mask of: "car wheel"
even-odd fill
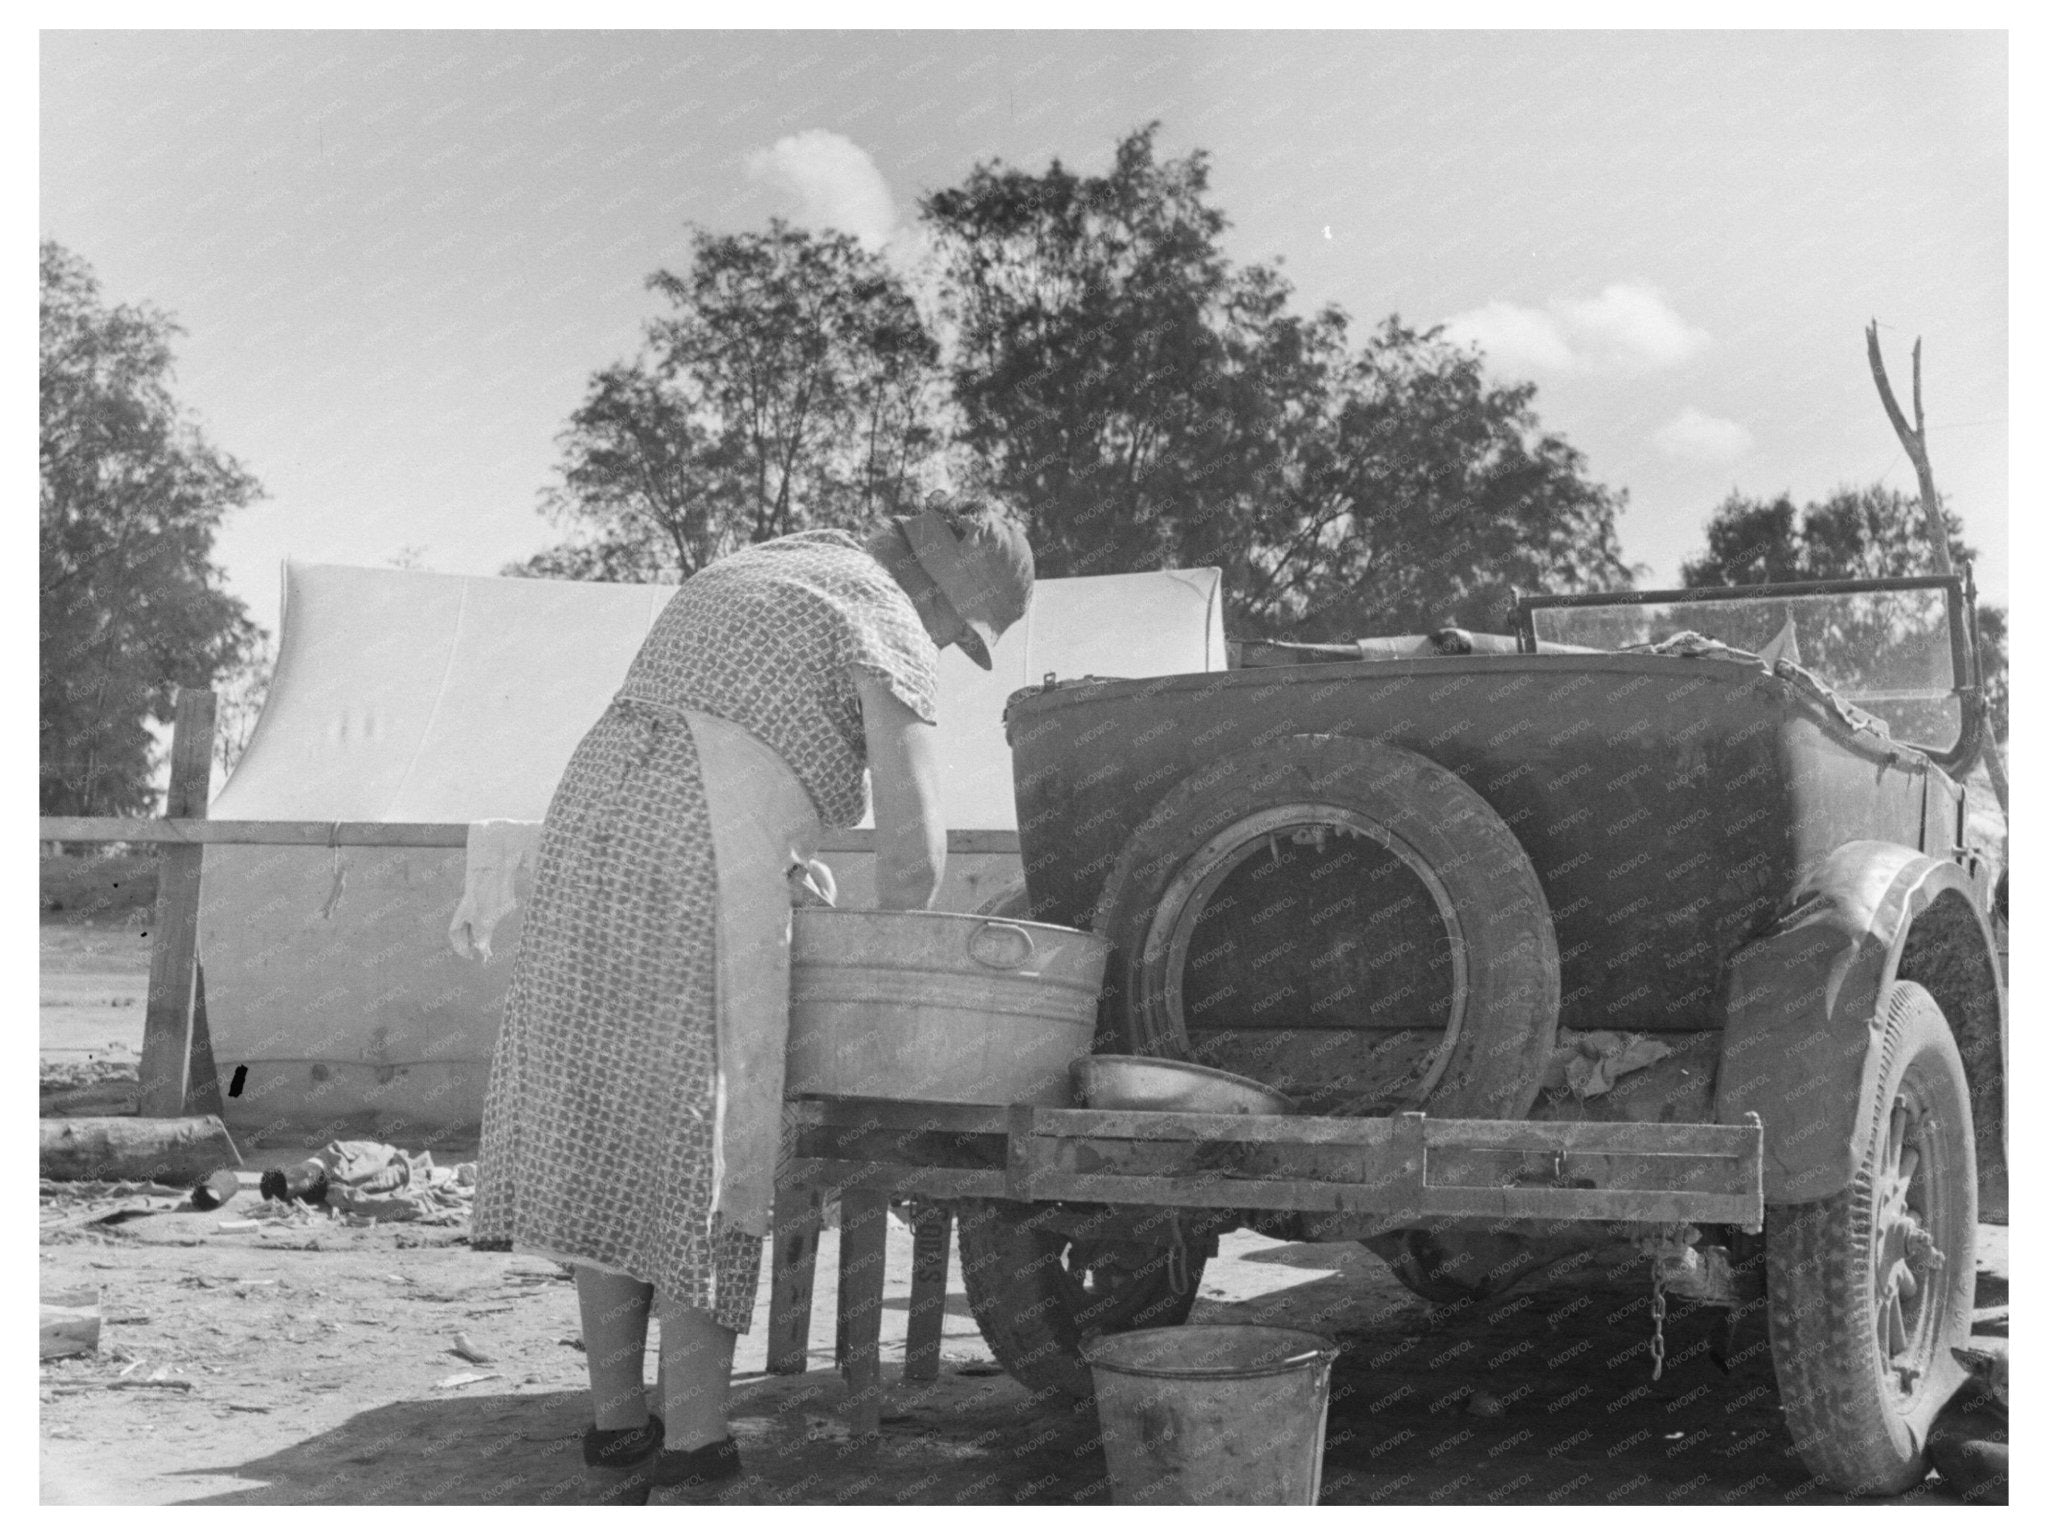
[[[1085,1400],[1094,1395],[1090,1370],[1080,1354],[1080,1344],[1091,1335],[1182,1324],[1192,1307],[1205,1261],[1199,1250],[1185,1251],[1185,1272],[1173,1274],[1170,1248],[1155,1244],[1079,1239],[1045,1226],[1051,1209],[1006,1201],[964,1200],[958,1204],[958,1240],[965,1291],[979,1329],[1003,1370],[1028,1388]]]
[[[1968,1341],[1974,1292],[1976,1213],[1974,1136],[1964,1067],[1944,1015],[1929,993],[1912,982],[1897,982],[1885,996],[1880,1068],[1869,1102],[1870,1145],[1848,1188],[1824,1202],[1769,1210],[1766,1223],[1766,1267],[1771,1350],[1789,1430],[1808,1470],[1835,1489],[1854,1494],[1893,1494],[1919,1483],[1927,1469],[1927,1440],[1935,1418],[1966,1375],[1950,1349]]]
[[[1560,964],[1548,905],[1533,866],[1510,827],[1456,774],[1411,750],[1343,736],[1292,736],[1196,772],[1169,792],[1118,853],[1091,924],[1112,943],[1099,1033],[1129,1052],[1188,1058],[1268,1082],[1319,1113],[1378,1115],[1425,1107],[1432,1114],[1511,1119],[1529,1111],[1556,1038]]]

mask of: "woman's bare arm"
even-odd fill
[[[874,673],[856,667],[852,673],[861,701],[872,785],[876,836],[876,893],[880,909],[928,910],[943,877],[946,849],[935,727],[918,718]]]

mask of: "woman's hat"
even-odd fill
[[[954,534],[941,512],[931,510],[896,520],[921,568],[942,592],[971,632],[958,642],[971,659],[984,670],[992,670],[991,650],[998,637],[1021,617],[1028,606],[1035,575],[1034,557],[1022,532],[1006,519],[996,518],[977,525],[972,538],[964,541]]]

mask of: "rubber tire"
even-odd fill
[[[1174,1294],[1167,1274],[1168,1248],[1149,1244],[1088,1244],[1088,1250],[1119,1249],[1137,1266],[1129,1281],[1092,1303],[1070,1266],[1077,1246],[1060,1233],[1044,1231],[1038,1223],[1051,1209],[1007,1201],[961,1200],[957,1206],[959,1252],[966,1295],[977,1325],[995,1358],[1008,1374],[1031,1390],[1085,1401],[1093,1397],[1092,1376],[1079,1347],[1089,1335],[1179,1325],[1186,1320],[1197,1294],[1205,1260],[1199,1251],[1188,1251],[1186,1293]]]
[[[1971,1328],[1975,1270],[1976,1184],[1973,1129],[1966,1076],[1954,1038],[1936,1001],[1919,985],[1901,980],[1890,988],[1882,1004],[1883,1033],[1877,1083],[1865,1108],[1871,1143],[1848,1188],[1826,1201],[1767,1210],[1765,1239],[1767,1304],[1771,1350],[1788,1427],[1807,1470],[1837,1491],[1863,1495],[1899,1493],[1921,1482],[1928,1468],[1928,1440],[1936,1417],[1967,1377],[1950,1348],[1967,1343]],[[1877,1183],[1894,1101],[1909,1083],[1933,1115],[1933,1186],[1921,1195],[1929,1230],[1946,1261],[1931,1281],[1939,1290],[1924,1303],[1938,1306],[1924,1354],[1925,1372],[1907,1393],[1888,1383],[1880,1358],[1875,1294]]]
[[[1379,742],[1337,736],[1298,735],[1200,770],[1174,788],[1124,845],[1104,887],[1092,926],[1112,942],[1101,1030],[1131,1053],[1186,1057],[1189,1042],[1144,974],[1141,950],[1154,915],[1178,872],[1212,839],[1234,823],[1259,812],[1298,803],[1337,805],[1399,837],[1440,882],[1464,934],[1467,978],[1466,1012],[1451,1057],[1432,1089],[1414,1107],[1445,1116],[1512,1119],[1527,1115],[1555,1041],[1559,1006],[1559,958],[1548,905],[1534,868],[1512,831],[1486,801],[1454,773],[1415,752]]]

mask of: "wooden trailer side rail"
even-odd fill
[[[1761,1125],[1498,1121],[1433,1118],[1418,1112],[1383,1118],[1237,1115],[927,1104],[855,1099],[805,1099],[791,1105],[796,1142],[783,1179],[790,1184],[940,1198],[971,1197],[1210,1208],[1543,1220],[1727,1224],[1759,1229],[1763,1218]]]

